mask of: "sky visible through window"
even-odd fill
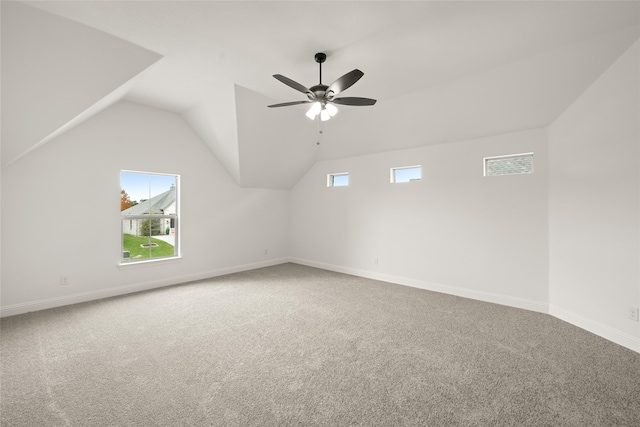
[[[349,182],[349,175],[347,174],[336,174],[338,175],[333,175],[332,186],[336,187],[339,186],[348,186]]]
[[[168,191],[172,185],[176,186],[176,177],[171,175],[161,175],[127,172],[121,172],[121,188],[127,192],[131,201],[137,201],[146,200],[157,195]]]
[[[398,183],[414,181],[418,181],[421,180],[421,169],[420,165],[415,167],[399,168],[393,169],[393,182]]]

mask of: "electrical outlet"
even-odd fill
[[[374,259],[374,264],[377,265],[379,264],[379,259],[377,258]]]
[[[268,249],[265,249],[264,251],[264,255],[268,255]]]
[[[628,311],[628,315],[629,319],[630,319],[637,322],[639,321],[639,308],[635,307],[629,307]]]
[[[60,276],[60,285],[68,285],[69,283],[69,277],[67,276]]]

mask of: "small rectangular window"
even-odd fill
[[[177,175],[122,171],[120,176],[121,180],[121,263],[131,263],[153,259],[178,257],[178,211],[179,176]]]
[[[327,177],[327,186],[329,187],[333,187],[348,186],[349,184],[349,173],[335,173],[333,174],[328,174]]]
[[[484,176],[496,176],[516,174],[528,174],[533,173],[533,153],[522,153],[522,154],[488,157],[484,158]]]
[[[417,165],[413,166],[391,168],[390,173],[390,183],[399,183],[419,181],[421,180],[421,165]]]

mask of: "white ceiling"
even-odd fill
[[[120,94],[126,100],[181,113],[242,187],[290,188],[315,161],[473,138],[548,125],[572,103],[599,75],[639,37],[640,3],[603,1],[512,2],[360,1],[349,2],[315,1],[286,2],[150,1],[92,1],[70,2],[22,2],[96,29],[163,56]],[[379,103],[370,107],[340,107],[340,114],[323,125],[321,144],[316,146],[318,125],[305,118],[303,106],[268,109],[267,104],[304,99],[304,95],[273,79],[272,74],[284,74],[308,87],[318,83],[318,68],[312,57],[319,51],[329,55],[323,67],[323,83],[327,84],[356,67],[366,75],[343,95],[377,98]]]

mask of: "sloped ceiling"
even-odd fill
[[[566,108],[639,37],[640,2],[583,1],[533,2],[411,2],[389,1],[319,2],[215,2],[199,1],[67,2],[45,1],[16,6],[2,1],[3,165],[8,163],[83,117],[77,110],[93,112],[118,98],[181,113],[241,186],[290,189],[315,161],[453,141],[549,125]],[[329,55],[322,72],[325,85],[356,67],[366,74],[345,95],[378,98],[375,107],[341,107],[337,117],[320,125],[305,118],[303,106],[268,109],[267,104],[304,99],[303,95],[270,77],[280,73],[309,87],[318,83],[318,68],[312,57],[321,50]],[[44,62],[55,69],[76,69],[74,77],[66,76],[64,88],[48,75]],[[6,92],[5,76],[7,72],[22,84]],[[51,44],[68,46],[63,55],[49,55]],[[21,63],[21,52],[33,53],[38,62]],[[87,55],[98,57],[89,70],[81,59]],[[87,33],[78,50],[75,32]],[[45,106],[33,110],[37,95]],[[142,74],[161,54],[163,58]]]
[[[126,41],[115,38],[95,29],[13,2],[2,2],[2,76],[2,155],[3,165],[11,163],[47,141],[66,128],[122,97],[133,87],[133,79],[162,56]]]

